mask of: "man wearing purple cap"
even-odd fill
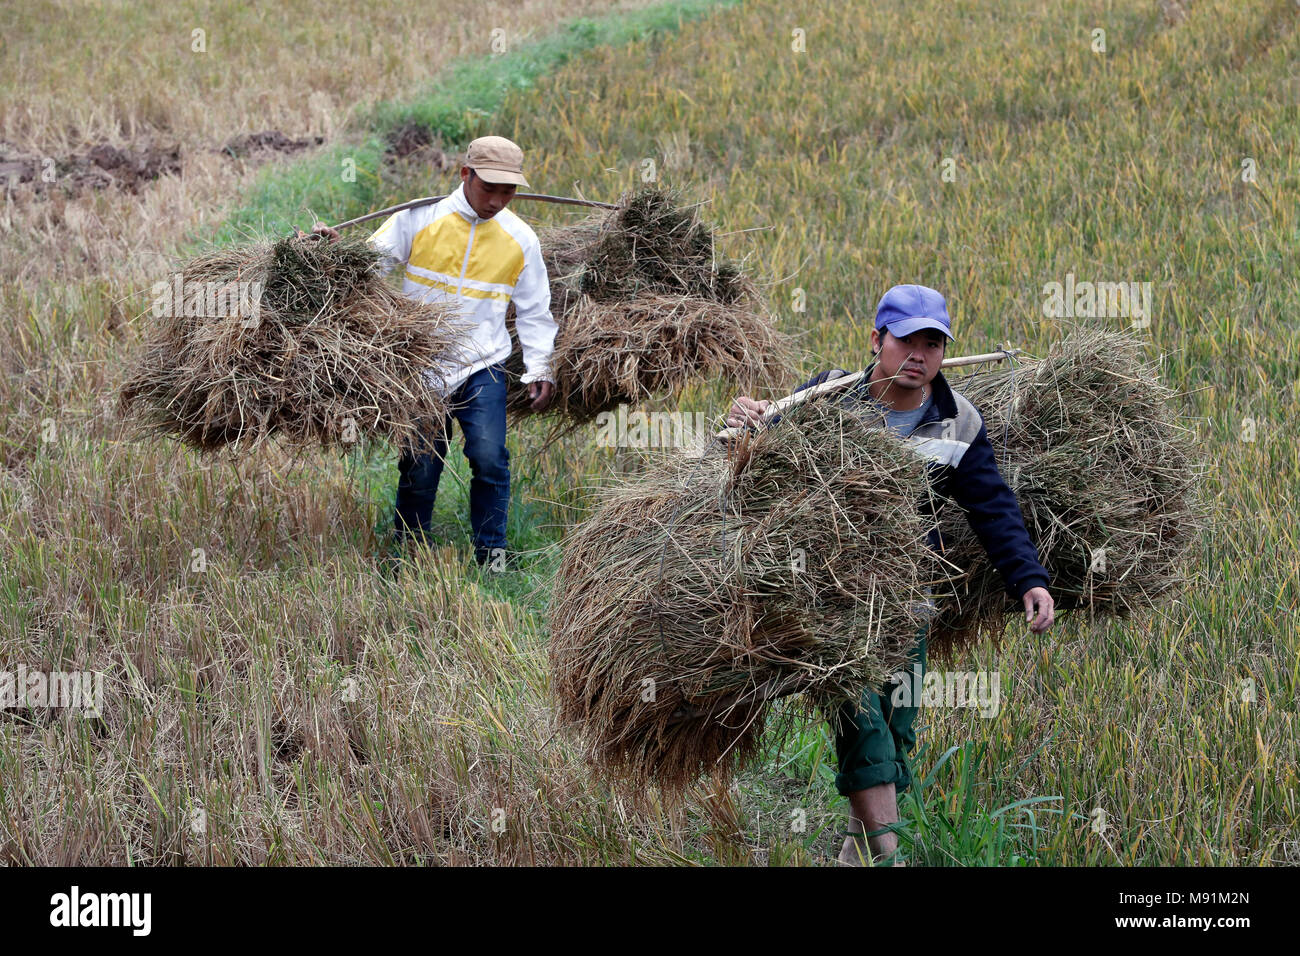
[[[1016,497],[999,475],[982,416],[968,400],[953,391],[940,371],[948,340],[953,338],[944,297],[935,290],[918,284],[893,286],[879,301],[871,341],[874,359],[861,379],[846,390],[841,400],[874,402],[884,413],[885,423],[931,462],[928,474],[937,498],[957,501],[1012,597],[1022,599],[1031,632],[1042,635],[1054,622],[1054,601],[1047,588],[1049,577],[1026,530]],[[909,755],[914,747],[917,706],[895,706],[890,686],[865,690],[859,706],[846,702],[836,715],[837,789],[851,801],[850,825],[839,859],[846,864],[864,861],[861,843],[864,834],[873,859],[896,858],[897,834],[887,828],[898,821],[897,796],[911,785]],[[757,424],[770,402],[738,397],[726,421],[732,427]],[[918,680],[924,670],[927,626],[922,626],[911,661]],[[796,391],[848,374],[843,369],[823,371]],[[943,550],[937,528],[927,542],[932,549]]]

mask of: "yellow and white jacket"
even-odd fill
[[[558,327],[550,314],[549,279],[535,232],[507,207],[488,220],[478,216],[465,198],[463,183],[456,191],[435,204],[400,211],[390,216],[368,240],[384,254],[385,272],[400,264],[405,267],[403,294],[419,301],[450,301],[459,304],[461,314],[474,325],[469,342],[451,362],[425,372],[426,384],[447,396],[474,372],[507,359],[513,347],[504,321],[508,305],[513,300],[516,311],[515,323],[526,370],[520,380],[526,384],[536,380],[554,381],[549,364]]]

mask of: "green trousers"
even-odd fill
[[[898,793],[905,791],[911,783],[910,756],[917,742],[914,727],[918,706],[895,706],[893,697],[897,684],[887,683],[879,688],[867,688],[862,695],[859,707],[848,701],[842,704],[832,720],[832,728],[835,734],[838,773],[835,780],[837,790],[843,795],[882,784],[893,783]],[[908,659],[908,681],[915,671],[915,686],[919,687],[925,666],[928,623],[920,629],[917,644]]]

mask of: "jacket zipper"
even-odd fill
[[[461,296],[463,292],[465,278],[467,273],[468,263],[474,239],[474,234],[477,223],[471,221],[471,227],[463,262],[456,295]]]

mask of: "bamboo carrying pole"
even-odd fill
[[[774,401],[762,414],[758,424],[764,424],[791,407],[818,396],[842,389],[859,381],[865,373],[864,369],[782,397]],[[1021,353],[1019,349],[1004,350],[995,352],[947,358],[942,361],[941,368],[946,368],[989,363],[1003,360]],[[746,426],[725,428],[717,433],[717,438],[725,440],[737,437],[746,431]]]
[[[402,203],[340,223],[331,228],[340,230],[404,210],[428,205],[442,200],[447,196],[431,196]],[[614,204],[582,199],[541,194],[516,193],[512,199],[532,200],[565,205],[572,205],[611,209],[619,208]]]

